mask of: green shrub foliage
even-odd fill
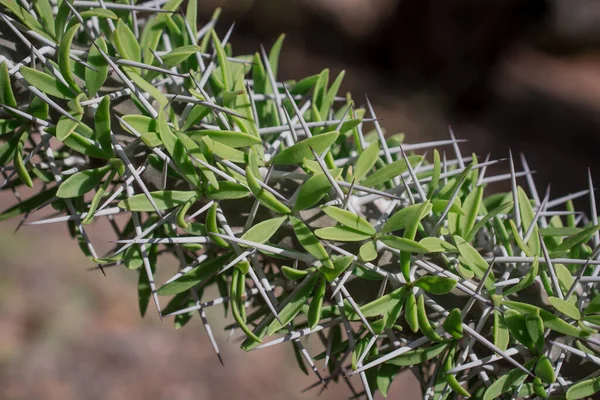
[[[350,386],[356,396],[371,398],[377,389],[385,396],[395,377],[407,368],[419,379],[425,398],[587,398],[600,390],[597,329],[600,325],[598,226],[592,182],[588,190],[552,200],[539,194],[524,157],[517,171],[513,159],[495,161],[461,154],[457,139],[408,145],[401,134],[385,135],[369,102],[339,91],[345,73],[332,74],[330,70],[294,81],[283,81],[277,76],[283,35],[270,48],[251,55],[234,55],[229,37],[216,34],[218,11],[205,26],[197,22],[197,0],[90,2],[66,0],[2,1],[0,18],[8,45],[0,57],[0,162],[3,176],[1,190],[14,192],[16,204],[0,214],[0,220],[20,216],[25,224],[66,223],[86,256],[103,272],[123,266],[139,274],[138,292],[141,315],[152,302],[162,317],[180,327],[199,317],[218,356],[219,348],[204,309],[222,306],[231,330],[245,337],[241,347],[248,352],[275,345],[293,346],[299,369],[318,378],[316,386],[338,380]],[[114,249],[99,255],[87,235],[100,219],[114,232]],[[572,201],[579,197],[590,197],[591,213],[575,212]],[[174,265],[179,265],[166,282],[155,282],[154,272]],[[490,193],[489,184],[504,180],[511,191]],[[510,172],[493,176],[487,167],[504,164]]]

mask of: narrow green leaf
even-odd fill
[[[404,302],[406,288],[407,287],[403,286],[375,300],[360,307],[360,310],[365,317],[372,317],[384,314],[391,309],[400,302]]]
[[[425,253],[429,252],[427,247],[424,246],[418,242],[400,237],[391,235],[384,235],[379,237],[379,241],[380,240],[387,245],[395,249],[399,250],[403,252],[414,253]]]
[[[352,229],[346,226],[336,226],[332,227],[321,228],[314,231],[315,235],[320,238],[326,240],[334,241],[351,242],[362,241],[371,238],[371,235],[366,234],[362,232]]]
[[[571,386],[567,391],[566,396],[566,400],[575,400],[587,398],[599,392],[600,392],[600,377],[595,377],[597,378],[593,378],[580,381]]]
[[[166,191],[159,191],[151,192],[150,194],[159,210],[164,210],[173,208],[184,204],[191,198],[197,195],[197,192],[193,191],[182,191],[168,190]],[[144,193],[132,196],[129,198],[118,203],[118,207],[132,211],[142,211],[155,212],[154,208]]]
[[[246,178],[249,188],[253,195],[261,204],[270,209],[281,214],[287,214],[291,213],[291,210],[281,202],[271,193],[267,191],[260,185],[258,180],[254,176],[250,168],[246,166]]]
[[[430,204],[422,210],[421,209],[422,204],[416,204],[404,208],[398,211],[391,216],[386,222],[379,232],[382,234],[403,229],[405,229],[410,222],[415,220],[417,214],[419,214],[419,210],[421,210],[421,216],[419,216],[419,220],[423,218],[428,215],[432,208],[432,205]]]
[[[212,257],[201,263],[196,267],[186,273],[179,278],[159,288],[156,292],[160,295],[174,295],[185,291],[207,280],[216,274],[226,263],[231,257],[232,253],[229,252],[217,257]]]
[[[366,177],[365,179],[361,181],[361,185],[371,187],[379,185],[390,180],[399,175],[400,175],[408,170],[407,164],[404,159],[401,159],[384,166]],[[418,155],[412,155],[407,157],[408,160],[413,167],[423,159],[423,157]]]
[[[310,208],[319,202],[331,189],[331,185],[327,177],[324,173],[321,172],[314,175],[304,182],[300,189],[293,208],[294,211],[298,211]],[[342,170],[338,170],[336,173],[332,174],[335,179],[339,179]]]
[[[58,54],[58,63],[60,71],[66,82],[79,93],[81,91],[73,76],[73,63],[70,59],[70,52],[73,39],[81,25],[76,23],[75,25],[71,26],[63,36],[59,45]]]
[[[386,362],[388,364],[399,366],[408,366],[417,364],[421,364],[441,354],[448,346],[448,344],[443,343],[424,348],[419,348],[407,352]]]
[[[322,208],[322,209],[327,215],[343,225],[356,231],[362,232],[366,235],[374,235],[376,232],[372,225],[367,221],[355,214],[349,211],[336,207],[331,206],[327,206]]]
[[[353,171],[353,175],[356,180],[359,181],[368,174],[375,165],[379,157],[380,145],[378,141],[374,141],[361,153],[357,160]]]
[[[89,68],[85,68],[85,80],[87,92],[89,97],[95,96],[106,80],[109,69],[106,61],[98,49],[99,47],[106,55],[108,52],[107,44],[102,37],[98,37],[94,42],[95,45],[92,45],[89,50],[87,61],[96,71]]]
[[[507,296],[513,293],[517,293],[519,291],[524,289],[532,284],[535,280],[538,274],[539,266],[539,261],[537,257],[535,257],[527,274],[515,285],[504,291],[504,295]]]
[[[320,321],[323,302],[326,290],[326,279],[321,279],[320,283],[319,283],[312,300],[310,304],[309,310],[307,316],[310,329],[314,329]]]
[[[238,183],[229,181],[220,181],[218,188],[213,186],[209,186],[206,190],[206,195],[209,199],[214,200],[223,200],[238,199],[242,198],[247,197],[250,193],[246,187]]]
[[[196,45],[186,45],[184,46],[178,47],[161,57],[166,67],[170,68],[179,65],[189,58],[192,55],[200,51],[200,47]]]
[[[463,334],[462,317],[460,309],[456,308],[451,310],[444,322],[443,325],[444,330],[451,335],[454,339],[458,339],[462,338]]]
[[[430,293],[437,295],[441,295],[446,294],[453,290],[457,282],[453,279],[444,277],[434,276],[424,276],[417,279],[414,283],[414,285]]]
[[[535,368],[535,375],[545,382],[552,385],[556,380],[556,375],[554,369],[554,367],[546,355],[542,355],[538,361]]]
[[[242,235],[242,239],[258,243],[263,243],[269,240],[286,220],[288,216],[284,216],[266,220],[259,223],[253,226],[246,232]]]
[[[581,314],[579,310],[578,310],[576,306],[569,302],[556,297],[551,296],[547,299],[553,307],[560,312],[565,315],[576,320],[581,319]]]
[[[69,88],[60,82],[55,78],[45,73],[22,65],[19,70],[27,82],[34,87],[49,95],[62,99],[70,99],[75,97]]]
[[[328,268],[333,269],[334,267],[327,252],[324,247],[304,223],[296,217],[290,216],[290,220],[296,236],[303,248],[310,254],[319,260]]]
[[[10,77],[8,71],[7,63],[3,61],[0,65],[0,103],[15,108],[17,107],[17,105],[12,88]]]
[[[114,43],[120,55],[125,59],[138,62],[141,62],[140,46],[135,36],[128,26],[120,18],[117,22],[116,28],[114,32]]]
[[[222,130],[195,130],[186,132],[187,135],[197,142],[201,142],[201,138],[206,136],[215,141],[234,148],[251,146],[255,144],[260,144],[263,142],[258,138],[246,133],[234,131]]]
[[[68,198],[79,197],[93,189],[102,179],[110,169],[110,165],[102,167],[83,171],[74,174],[64,181],[60,186],[57,193],[57,197],[64,198]]]
[[[332,282],[351,265],[354,259],[352,256],[341,256],[333,259],[332,262],[335,268],[331,270],[327,269],[321,269],[320,271],[326,278],[328,282]]]
[[[314,157],[311,148],[318,154],[322,154],[326,150],[335,142],[339,134],[336,130],[311,137],[303,140],[279,152],[273,159],[273,163],[276,165],[280,165],[301,164],[305,158],[313,161]]]
[[[453,237],[463,262],[466,265],[474,272],[477,277],[483,278],[489,266],[483,258],[469,243],[459,236],[453,236]],[[494,275],[492,271],[488,276],[485,282],[485,286],[488,290],[492,290],[494,286]]]
[[[272,321],[267,330],[267,335],[271,335],[273,334],[291,322],[297,314],[301,311],[302,307],[307,301],[310,296],[320,275],[312,273],[314,274],[307,276],[297,288],[291,293],[287,299],[287,303],[279,312],[279,321],[275,319]]]

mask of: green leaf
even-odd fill
[[[426,208],[421,211],[422,204],[416,204],[404,208],[398,211],[391,216],[386,222],[383,226],[380,231],[382,234],[403,229],[405,229],[409,223],[417,218],[419,218],[419,221],[427,215],[428,215],[432,208],[432,204],[428,204]],[[417,217],[420,209],[421,213],[420,217]]]
[[[312,176],[307,180],[304,183],[301,187],[295,202],[293,209],[294,211],[298,211],[310,208],[319,202],[331,189],[331,185],[326,175],[322,172]],[[335,179],[339,179],[342,170],[338,170],[336,173],[332,174]]]
[[[79,172],[74,174],[64,181],[60,186],[57,193],[57,197],[64,198],[72,198],[81,196],[94,188],[99,183],[109,170],[111,166],[105,166],[99,168],[91,169]]]
[[[504,296],[507,296],[513,293],[517,293],[517,292],[522,290],[531,285],[535,280],[538,274],[539,266],[539,261],[537,257],[535,257],[527,274],[519,280],[517,284],[504,291]]]
[[[473,228],[466,234],[465,239],[467,242],[471,242],[474,238],[478,231],[487,223],[498,214],[503,212],[509,209],[513,205],[512,201],[502,204],[491,211],[487,212],[485,216],[473,226]]]
[[[426,337],[431,340],[437,342],[442,342],[443,340],[441,336],[435,332],[434,328],[431,325],[427,316],[424,300],[424,296],[421,294],[417,301],[417,307],[418,323],[421,330]]]
[[[108,50],[106,42],[102,37],[98,37],[94,42],[95,45],[92,45],[89,50],[87,61],[96,71],[86,67],[84,74],[87,92],[90,98],[96,95],[106,80],[109,69],[107,62],[98,49],[99,48],[106,54],[108,54]]]
[[[282,274],[288,279],[291,280],[298,280],[302,278],[303,278],[315,270],[314,268],[310,268],[305,270],[300,270],[292,268],[286,266],[282,266],[281,269]]]
[[[502,300],[502,305],[503,304],[510,308],[525,314],[530,313],[538,313],[544,322],[544,327],[555,331],[564,335],[582,338],[589,336],[589,334],[576,327],[573,326],[549,312],[545,310],[530,304],[506,300]]]
[[[17,107],[17,105],[12,88],[10,77],[8,71],[7,63],[3,62],[0,66],[0,103],[15,108]]]
[[[27,82],[32,86],[49,95],[62,99],[70,99],[75,97],[73,92],[70,89],[55,78],[45,73],[22,65],[19,70]]]
[[[241,273],[240,269],[234,268],[232,275],[232,279],[230,289],[230,302],[233,316],[240,328],[247,336],[255,341],[260,343],[261,339],[255,335],[247,325],[245,319],[244,305],[245,301],[243,297],[245,294],[243,288],[245,285],[245,274]],[[237,286],[243,286],[240,288]]]
[[[119,18],[118,17],[115,13],[108,9],[100,8],[91,8],[93,9],[86,10],[80,13],[81,17],[84,19],[88,19],[92,17],[104,18],[105,19],[117,20]]]
[[[260,144],[263,142],[258,138],[249,134],[241,132],[224,130],[193,130],[185,133],[197,142],[201,142],[203,137],[208,137],[215,141],[234,148],[251,146],[255,144]]]
[[[253,226],[246,232],[242,235],[241,239],[242,239],[258,243],[263,243],[269,240],[286,220],[288,216],[284,216],[263,221]]]
[[[220,41],[216,33],[213,28],[211,31],[211,36],[214,48],[216,52],[219,68],[221,72],[221,80],[224,87],[226,91],[232,89],[232,85],[226,54]]]
[[[386,362],[388,364],[399,366],[408,366],[417,364],[421,364],[441,354],[448,346],[448,344],[443,343],[424,348],[419,348],[407,352]]]
[[[279,152],[272,160],[275,165],[280,165],[301,164],[305,158],[313,161],[314,157],[311,148],[319,155],[329,148],[336,140],[339,134],[336,130],[311,137],[303,140]]]
[[[242,198],[247,197],[250,193],[246,187],[238,183],[229,181],[219,181],[219,187],[209,186],[206,190],[206,195],[209,199],[214,200],[219,200],[238,199]]]
[[[535,214],[532,207],[531,202],[523,189],[519,186],[517,190],[518,197],[519,201],[519,208],[521,217],[522,225],[524,231],[528,229],[534,219]],[[528,240],[526,244],[530,248],[534,255],[539,255],[541,250],[539,240],[538,233],[538,229],[537,225],[533,228],[533,232]]]
[[[291,213],[291,210],[281,202],[271,193],[266,190],[260,185],[258,180],[254,176],[251,171],[250,167],[246,167],[246,179],[250,190],[255,198],[264,206],[272,210],[281,214],[287,214]]]
[[[395,365],[387,364],[382,364],[377,372],[377,388],[381,393],[385,397],[387,397],[389,388],[391,386],[392,382],[395,377],[401,370],[401,368]]]
[[[527,332],[533,344],[535,350],[539,353],[543,352],[544,342],[544,328],[543,321],[539,315],[532,313],[525,316],[525,324]]]
[[[197,187],[202,186],[198,175],[186,151],[185,147],[181,141],[171,130],[167,122],[163,108],[160,107],[158,117],[158,131],[160,138],[173,161],[184,175],[184,177],[188,182]]]
[[[231,161],[231,162],[245,164],[245,154],[244,152],[218,142],[214,140],[207,136],[201,138],[206,146],[215,154],[224,159]],[[190,153],[194,154],[193,152]]]
[[[333,281],[353,263],[354,257],[352,256],[341,256],[333,259],[332,262],[335,268],[331,270],[329,269],[321,269],[320,271],[326,278],[329,283]]]
[[[460,309],[456,308],[451,310],[444,322],[443,325],[444,330],[451,335],[454,339],[458,339],[462,338],[463,334],[462,317]]]
[[[156,292],[160,295],[174,295],[185,291],[207,280],[216,274],[226,263],[231,257],[232,253],[228,252],[220,256],[209,258],[177,279],[159,288]]]
[[[361,185],[371,187],[379,185],[392,179],[408,170],[407,164],[404,159],[401,159],[385,166],[371,174],[361,181]],[[421,161],[422,161],[423,157],[418,155],[413,155],[406,157],[412,166],[414,166]]]
[[[320,275],[312,273],[314,274],[307,276],[297,288],[286,299],[286,305],[278,312],[279,316],[279,321],[275,319],[272,321],[267,330],[267,335],[271,335],[273,334],[291,322],[297,314],[301,311],[302,307],[307,301],[310,296]]]
[[[589,314],[600,313],[600,294],[598,294],[592,299],[588,305],[584,310],[584,314],[587,315]]]
[[[48,0],[34,0],[33,3],[37,12],[39,19],[46,29],[45,31],[53,34],[55,31],[55,27],[52,6]]]
[[[571,386],[567,391],[566,396],[566,400],[575,400],[587,398],[599,392],[600,392],[600,377],[595,377],[597,378],[593,378],[580,381]]]
[[[399,303],[404,301],[406,288],[407,287],[403,286],[385,295],[380,297],[375,300],[360,307],[360,311],[361,311],[364,317],[372,317],[384,314],[395,306]]]
[[[374,141],[361,153],[356,162],[355,167],[353,171],[353,176],[357,181],[361,181],[363,177],[367,175],[371,170],[373,168],[379,157],[380,145],[378,141]]]
[[[542,355],[538,361],[535,368],[535,375],[545,382],[552,385],[556,380],[556,375],[554,369],[554,367],[546,355]]]
[[[459,236],[455,235],[453,237],[459,252],[462,259],[461,261],[473,271],[478,278],[482,279],[490,265],[486,262],[483,258],[469,243]],[[494,286],[494,276],[492,271],[485,281],[485,286],[488,290],[492,290]]]
[[[73,39],[81,25],[76,23],[75,25],[71,26],[63,36],[59,45],[58,54],[58,63],[60,71],[66,82],[79,93],[81,91],[74,78],[72,63],[70,59],[70,52]]]
[[[551,296],[547,299],[553,307],[560,312],[565,315],[576,320],[581,319],[581,314],[579,310],[578,310],[576,306],[569,302],[556,297]]]
[[[43,36],[48,39],[53,40],[53,32],[50,34],[47,33],[38,20],[31,15],[26,9],[18,5],[15,0],[0,0],[0,4],[4,5],[7,8],[28,27],[37,33]]]
[[[504,351],[507,349],[510,338],[510,334],[503,317],[500,311],[494,309],[494,320],[493,331],[494,345],[500,349]]]
[[[575,235],[570,237],[563,242],[554,249],[555,252],[570,250],[574,247],[586,241],[596,232],[600,229],[600,225],[596,226],[592,226],[585,229],[579,233]]]
[[[16,173],[24,184],[29,187],[33,187],[33,182],[25,165],[22,154],[25,142],[29,136],[29,131],[26,130],[21,133],[17,146],[15,150],[15,154],[13,160]]]
[[[64,142],[76,129],[79,124],[82,118],[81,114],[73,116],[77,121],[74,121],[64,116],[61,116],[56,126],[56,137],[59,141]]]
[[[405,318],[407,323],[412,331],[412,332],[416,333],[419,329],[419,325],[418,314],[417,308],[416,299],[413,292],[409,291],[406,299],[405,306]]]
[[[466,214],[465,216],[459,218],[460,234],[466,236],[472,229],[476,221],[476,218],[479,212],[480,207],[483,195],[483,186],[479,186],[469,193],[466,198],[461,207],[465,210]]]
[[[492,400],[500,397],[501,395],[510,391],[513,391],[524,382],[528,375],[525,372],[518,368],[515,368],[505,374],[500,375],[486,390],[483,397],[483,400]]]
[[[371,240],[360,247],[359,252],[360,258],[365,261],[371,261],[377,258],[378,254],[377,250],[377,246],[375,240]]]
[[[302,221],[295,217],[290,216],[290,220],[296,236],[303,248],[310,254],[319,260],[328,268],[333,269],[334,267],[327,252],[319,240],[315,237],[311,231]]]
[[[441,295],[446,294],[453,290],[457,282],[453,279],[444,277],[434,276],[424,276],[417,279],[414,283],[414,285],[430,293],[437,295]]]
[[[321,228],[314,231],[315,235],[320,238],[326,240],[334,241],[351,242],[362,241],[371,238],[371,235],[366,234],[362,232],[352,229],[346,226],[336,226],[332,227]]]
[[[126,24],[119,18],[115,31],[113,32],[114,36],[114,43],[120,55],[125,59],[138,62],[141,62],[140,46],[134,34]]]
[[[546,228],[541,228],[539,231],[543,237],[563,237],[572,236],[582,232],[583,229],[574,227],[548,227]]]
[[[326,290],[326,280],[322,279],[319,284],[312,299],[307,316],[310,329],[314,329],[318,324],[321,318],[321,314],[323,303],[324,298]]]
[[[458,249],[456,247],[442,239],[435,237],[427,237],[420,240],[419,243],[420,244],[428,249],[428,253],[439,252],[458,252]]]
[[[528,332],[526,320],[524,316],[518,312],[513,310],[507,310],[504,314],[504,320],[510,332],[511,336],[519,342],[524,345],[530,349],[535,350],[536,345],[533,341]]]
[[[403,252],[414,253],[425,253],[429,252],[427,247],[424,246],[418,242],[400,237],[391,235],[384,235],[379,237],[379,241],[380,240],[387,245],[395,249],[399,250]]]
[[[128,77],[132,80],[134,84],[138,87],[144,92],[146,92],[158,102],[161,107],[165,107],[168,105],[169,101],[163,93],[156,87],[149,82],[144,79],[140,74],[136,72],[132,69],[128,67],[127,73]]]
[[[448,206],[449,200],[443,199],[434,199],[431,201],[432,205],[432,211],[436,213],[440,213],[444,212],[447,206]],[[466,216],[466,213],[458,201],[455,200],[450,206],[449,213],[453,213],[458,214],[462,216]]]
[[[196,191],[184,191],[168,190],[166,191],[161,191],[149,192],[159,210],[164,210],[173,208],[185,204],[190,199],[198,194]],[[156,211],[144,193],[132,196],[129,198],[118,203],[118,207],[132,211],[145,211],[152,212]]]
[[[372,225],[367,221],[355,214],[349,211],[336,207],[330,206],[322,207],[322,209],[327,215],[343,225],[348,227],[352,229],[363,233],[370,236],[375,234],[376,232]]]
[[[199,46],[195,45],[187,45],[178,47],[166,54],[161,57],[166,67],[170,68],[181,64],[191,56],[201,50]]]
[[[429,183],[429,187],[427,195],[428,198],[432,198],[433,195],[438,186],[441,173],[441,162],[439,153],[437,149],[434,149],[433,156],[433,169],[431,182]]]
[[[112,146],[111,135],[110,128],[111,130],[110,105],[110,99],[108,95],[103,97],[103,98],[98,107],[94,116],[94,121],[95,135],[103,150],[108,153],[112,153]]]

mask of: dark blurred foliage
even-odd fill
[[[343,88],[352,92],[360,105],[363,101],[361,95],[368,93],[388,129],[406,132],[408,141],[447,137],[447,125],[451,124],[458,137],[470,139],[463,149],[483,156],[489,152],[495,157],[506,157],[510,146],[516,155],[524,151],[537,173],[538,191],[543,192],[548,182],[553,182],[553,196],[579,190],[587,184],[586,167],[600,175],[600,162],[595,152],[599,145],[600,113],[600,2],[592,0],[375,0],[370,1],[346,0],[238,0],[233,1],[215,0],[204,2],[203,16],[205,20],[216,6],[223,6],[220,29],[226,30],[229,23],[237,22],[232,41],[237,52],[255,52],[259,42],[268,47],[282,31],[287,35],[281,68],[283,78],[293,78],[314,73],[327,66],[333,66],[333,73],[342,68],[349,72]]]

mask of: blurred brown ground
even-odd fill
[[[521,1],[524,8],[511,1],[499,1],[494,9],[481,10],[474,1],[462,0],[441,7],[441,1],[383,0],[368,2],[325,0],[295,0],[288,2],[210,0],[202,3],[203,18],[217,5],[224,6],[222,31],[232,19],[239,22],[233,41],[236,54],[257,51],[259,41],[269,46],[280,32],[288,32],[280,66],[282,80],[307,76],[330,66],[334,75],[342,69],[348,70],[342,90],[352,91],[360,105],[368,93],[387,133],[406,132],[408,142],[447,138],[447,125],[452,125],[457,137],[471,140],[462,146],[464,153],[477,152],[480,156],[507,157],[509,146],[515,154],[524,151],[532,168],[536,170],[539,192],[551,181],[554,197],[586,186],[586,167],[591,167],[596,180],[600,179],[600,158],[596,157],[600,142],[600,54],[598,50],[600,10],[597,3],[580,0]],[[301,389],[316,381],[298,371],[290,347],[277,347],[245,354],[223,331],[222,307],[209,308],[208,314],[224,357],[225,367],[220,366],[197,316],[182,330],[174,330],[170,319],[160,323],[151,303],[145,320],[138,313],[135,273],[121,269],[108,269],[106,278],[99,272],[85,270],[92,266],[80,253],[77,244],[69,238],[64,226],[24,227],[14,235],[17,220],[0,223],[0,398],[5,399],[285,399],[316,398],[317,390],[301,394]],[[413,378],[407,373],[393,383],[389,398],[417,399],[421,396]],[[107,226],[94,226],[92,239],[100,252],[107,250]],[[350,392],[342,385],[331,385],[320,397],[324,399],[347,398]],[[0,210],[14,203],[11,193],[0,193]],[[159,283],[175,266],[160,266]]]

